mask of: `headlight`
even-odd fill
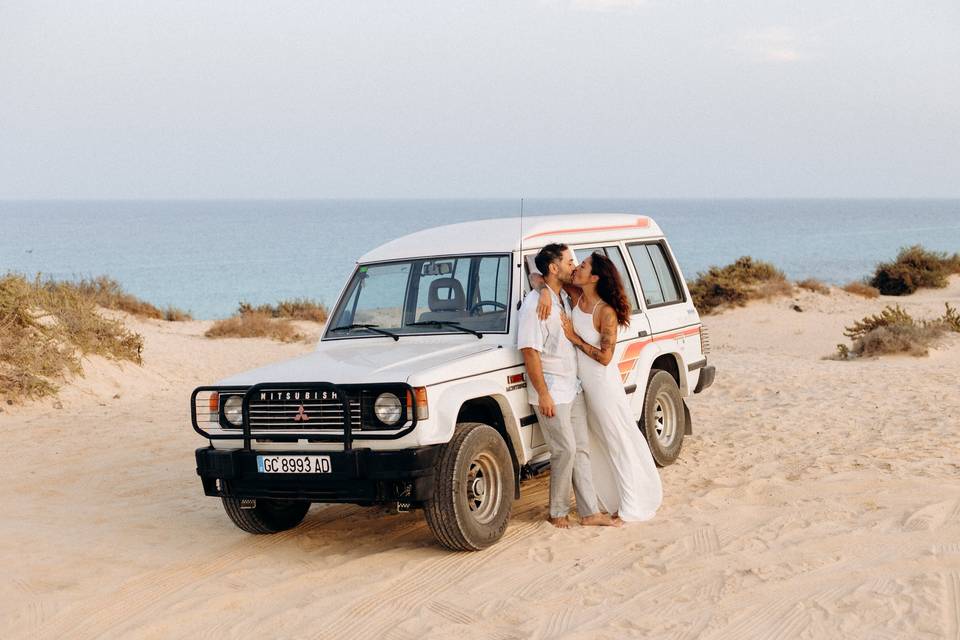
[[[401,419],[402,413],[402,404],[399,398],[395,394],[386,392],[379,395],[376,399],[374,405],[374,412],[377,418],[383,423],[387,425],[394,425]]]
[[[242,396],[236,395],[230,395],[224,403],[223,408],[225,419],[235,426],[242,426],[242,409],[243,401]]]

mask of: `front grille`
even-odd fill
[[[249,401],[250,428],[260,430],[315,430],[330,429],[343,430],[345,426],[343,404],[341,398],[331,398],[328,393],[293,389],[271,389],[267,391],[262,391]],[[361,408],[359,399],[350,398],[349,403],[352,426],[357,429],[361,422]]]

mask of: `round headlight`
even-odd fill
[[[402,413],[402,404],[399,398],[395,394],[386,392],[379,395],[376,399],[374,405],[374,412],[377,418],[383,423],[389,425],[394,425],[400,420]]]
[[[243,401],[242,396],[234,395],[230,395],[224,403],[224,415],[228,422],[235,426],[242,426],[242,407]]]

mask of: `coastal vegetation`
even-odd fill
[[[894,261],[879,263],[869,284],[877,289],[881,294],[898,296],[911,294],[920,288],[945,288],[948,283],[948,276],[952,274],[960,274],[960,253],[955,253],[951,256],[945,253],[928,250],[919,245],[902,248]]]
[[[816,293],[826,295],[830,295],[830,288],[821,281],[814,278],[807,278],[796,283],[797,287]]]
[[[851,348],[842,343],[837,345],[837,358],[844,360],[860,357],[868,357],[889,354],[908,354],[916,356],[923,356],[929,354],[929,348],[946,334],[953,332],[960,333],[960,313],[948,303],[945,303],[945,312],[939,317],[929,320],[917,320],[898,305],[885,307],[879,314],[867,316],[845,328],[844,335],[852,340]]]
[[[737,259],[734,263],[721,267],[712,266],[705,272],[698,273],[696,279],[687,283],[695,306],[702,313],[707,314],[720,309],[733,306],[741,306],[752,300],[769,298],[781,295],[791,295],[793,288],[781,271],[768,262],[756,260],[749,256],[744,256]]]
[[[306,298],[280,301],[275,305],[264,305],[254,306],[245,302],[240,303],[237,313],[229,318],[217,321],[204,334],[211,338],[238,337],[242,338],[257,337],[266,337],[285,342],[292,342],[307,339],[302,333],[298,332],[292,320],[301,320],[322,323],[326,321],[328,314],[326,307],[320,303]]]
[[[852,294],[857,295],[869,299],[879,298],[880,292],[877,288],[872,286],[865,281],[853,281],[843,286],[842,290]]]
[[[74,285],[79,293],[104,308],[122,311],[138,317],[145,318],[159,319],[169,321],[181,321],[192,320],[192,316],[187,312],[172,306],[162,309],[125,291],[117,281],[106,276],[100,276],[95,278],[83,279]]]
[[[328,311],[325,305],[316,301],[306,298],[297,298],[290,300],[283,300],[274,305],[263,304],[255,307],[245,302],[241,302],[238,309],[238,314],[249,313],[261,313],[273,318],[285,318],[293,320],[303,320],[321,323],[325,322],[328,316]]]
[[[104,317],[99,311],[100,301],[90,288],[73,282],[43,281],[38,277],[31,281],[19,274],[8,274],[0,279],[0,397],[9,404],[56,393],[59,383],[69,374],[82,374],[81,356],[94,354],[117,360],[126,360],[142,364],[143,336],[129,330],[121,320]]]

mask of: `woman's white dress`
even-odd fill
[[[646,441],[635,421],[617,366],[612,362],[606,367],[578,350],[578,368],[587,406],[590,429],[590,456],[595,488],[602,506],[610,513],[617,513],[625,521],[643,521],[653,518],[662,500],[662,485],[656,466]],[[599,348],[601,335],[594,326],[593,315],[582,311],[577,304],[572,313],[572,325],[581,339]]]

